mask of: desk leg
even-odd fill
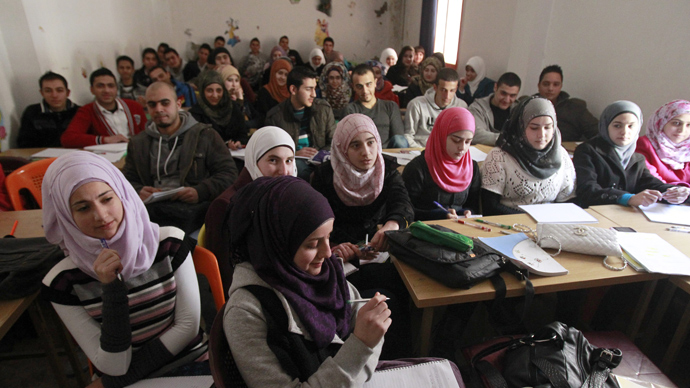
[[[54,374],[59,386],[65,388],[69,387],[66,377],[60,364],[56,349],[51,338],[50,339],[47,333],[47,326],[44,317],[37,304],[38,300],[34,300],[34,302],[29,306],[28,310],[32,321],[41,339]]]
[[[420,357],[426,357],[429,355],[431,343],[431,332],[433,323],[434,307],[428,307],[423,309],[423,313],[422,318],[420,329]]]
[[[55,316],[53,317],[58,320],[53,324],[59,325],[58,334],[65,349],[65,352],[72,367],[74,374],[78,381],[80,386],[85,386],[89,385],[91,381],[80,364],[77,354],[76,348],[71,336],[64,324],[59,319],[59,317]]]
[[[645,331],[646,335],[640,347],[648,352],[656,336],[656,334],[674,294],[677,287],[672,282],[667,282],[660,300],[652,315],[651,319]]]
[[[690,324],[690,303],[686,308],[686,309],[679,323],[675,334],[665,355],[661,364],[661,370],[665,373],[669,372],[678,351],[683,344],[689,329],[688,325]]]
[[[658,281],[659,280],[654,280],[646,283],[643,289],[642,294],[636,308],[629,326],[628,337],[634,342],[651,299]]]

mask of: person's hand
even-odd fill
[[[385,301],[385,296],[377,292],[372,299],[359,309],[356,320],[355,327],[353,334],[370,348],[374,348],[380,341],[388,329],[392,321],[390,317],[391,313]]]
[[[465,212],[464,210],[464,214],[463,212],[465,218],[469,218],[472,214],[470,210],[466,210]]]
[[[239,100],[243,100],[243,92],[242,88],[238,88],[230,91],[230,95],[231,99],[235,101]]]
[[[458,83],[458,90],[462,93],[464,92],[465,86],[466,86],[468,82],[466,77],[461,77]]]
[[[310,147],[304,147],[296,152],[294,156],[299,156],[311,158],[312,157],[318,153],[318,150],[314,148]]]
[[[629,199],[628,204],[630,206],[638,207],[641,206],[648,206],[662,199],[663,196],[662,193],[656,190],[650,190],[648,189],[634,195]]]
[[[121,134],[118,134],[118,135],[102,137],[101,140],[103,144],[107,144],[120,143],[125,142],[125,143],[129,142],[129,139],[125,136]]]
[[[152,187],[150,186],[145,186],[140,190],[139,195],[141,200],[143,201],[150,197],[153,193],[162,191],[160,190],[162,189]]]
[[[189,187],[185,187],[180,191],[176,193],[171,197],[171,201],[179,201],[187,203],[198,203],[199,198],[198,197],[198,193],[195,188]]]
[[[104,386],[101,378],[97,378],[99,379],[95,380],[90,384],[85,388],[104,388]]]
[[[386,231],[399,229],[399,224],[395,221],[388,221],[383,227],[378,230],[371,240],[369,245],[376,251],[383,252],[388,251],[388,240],[385,234]]]
[[[448,219],[452,219],[454,220],[458,218],[458,216],[455,210],[456,209],[450,208],[448,210],[447,217]]]
[[[690,193],[690,189],[686,187],[680,186],[676,186],[669,189],[663,193],[663,199],[672,204],[679,204],[684,202],[688,197]]]
[[[117,278],[117,274],[122,271],[123,268],[120,257],[116,251],[111,249],[103,249],[94,262],[94,271],[98,277],[99,281],[104,284],[108,284]]]
[[[341,258],[346,262],[355,258],[362,260],[373,260],[377,253],[371,250],[363,252],[360,247],[354,244],[346,242],[334,247],[332,250],[337,256]]]
[[[226,144],[229,149],[232,150],[237,150],[243,148],[241,142],[239,141],[233,142],[235,141],[229,140]]]

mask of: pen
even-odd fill
[[[677,232],[686,233],[690,233],[690,229],[682,228],[678,228],[670,227],[672,228],[667,228],[668,231]]]
[[[504,230],[500,230],[501,233],[504,234],[509,235],[514,234],[514,233]]]
[[[470,223],[466,221],[461,219],[459,219],[455,220],[459,223],[479,229],[491,232],[491,228],[486,227],[481,225]]]
[[[362,299],[356,299],[348,300],[347,302],[348,304],[361,303],[366,303],[372,299],[373,298],[364,298]],[[387,301],[391,299],[388,297],[385,299]]]
[[[480,219],[476,219],[476,221],[482,223],[506,229],[513,229],[512,226],[494,222],[484,220]]]
[[[105,249],[109,249],[106,239],[102,238],[100,240],[101,246]],[[117,277],[120,281],[124,282],[124,280],[120,272],[118,270]]]
[[[447,213],[450,213],[450,211],[442,205],[436,201],[433,201],[434,205],[443,210]]]

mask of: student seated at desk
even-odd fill
[[[646,165],[652,175],[666,183],[690,187],[690,101],[684,100],[676,100],[668,103],[657,110],[651,120],[648,121],[646,136],[642,136],[638,139],[636,151],[644,156],[646,160]]]
[[[556,113],[552,103],[544,98],[534,96],[524,100],[511,111],[510,117],[497,141],[497,146],[489,152],[481,168],[483,196],[483,214],[490,215],[523,213],[517,206],[524,205],[557,202],[564,202],[574,197],[575,187],[575,170],[567,152],[561,145],[561,137],[557,125]]]
[[[160,227],[150,221],[146,210],[138,195],[119,170],[105,159],[92,153],[77,151],[59,158],[48,168],[43,181],[43,223],[47,240],[60,246],[68,256],[53,267],[43,280],[43,295],[50,301],[63,322],[94,366],[99,377],[89,387],[120,387],[132,384],[164,366],[191,356],[190,362],[203,354],[200,331],[200,298],[196,274],[189,247],[181,230],[173,227]]]
[[[350,304],[348,300],[360,298],[358,290],[346,281],[341,260],[332,254],[328,236],[333,229],[334,215],[326,199],[303,180],[288,176],[276,178],[260,178],[241,189],[232,199],[230,205],[230,241],[236,265],[227,305],[224,312],[224,330],[239,371],[249,387],[359,387],[372,376],[379,357],[384,335],[391,323],[390,313],[383,295],[377,294],[370,302]],[[282,320],[273,314],[281,314],[288,325],[287,331],[273,322]]]
[[[687,199],[690,189],[665,183],[653,176],[647,168],[644,156],[635,153],[636,143],[642,120],[642,112],[635,103],[628,101],[617,101],[605,108],[599,120],[599,135],[576,147],[573,160],[577,173],[577,203],[583,207],[607,204],[618,204],[630,206],[647,206],[663,199],[672,204],[682,203]]]
[[[425,150],[405,167],[402,175],[414,209],[416,220],[428,220],[452,218],[458,215],[468,216],[479,209],[479,198],[481,186],[481,178],[478,165],[471,157],[469,150],[473,137],[475,128],[473,115],[465,108],[456,107],[443,110],[436,120]],[[440,203],[449,213],[435,206],[434,202]]]

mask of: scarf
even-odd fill
[[[47,240],[54,244],[58,244],[79,269],[93,278],[99,279],[93,269],[93,263],[103,248],[99,239],[85,235],[74,222],[69,201],[73,192],[84,184],[96,181],[107,183],[119,198],[124,208],[123,218],[115,236],[106,241],[110,248],[117,251],[122,261],[123,269],[121,273],[126,280],[138,276],[150,268],[155,258],[159,243],[159,228],[157,224],[150,222],[147,210],[134,189],[117,168],[103,157],[84,151],[76,151],[60,157],[53,162],[47,170],[43,180],[42,190],[43,208],[43,224]]]
[[[250,138],[246,146],[245,153],[245,166],[253,180],[263,176],[257,164],[259,160],[270,150],[279,146],[287,146],[295,153],[295,146],[293,138],[284,130],[278,127],[272,126],[266,126],[256,131]],[[296,177],[296,164],[294,164],[295,170],[290,174]]]
[[[639,135],[639,131],[643,120],[641,109],[634,103],[629,101],[621,100],[613,103],[606,107],[602,113],[599,122],[599,134],[613,149],[619,158],[623,169],[627,168],[629,162],[635,152],[637,139]],[[608,127],[617,116],[624,113],[632,113],[637,117],[638,121],[636,128],[636,132],[631,142],[625,146],[618,146],[610,139]]]
[[[233,107],[229,94],[225,87],[224,80],[221,74],[215,71],[209,71],[201,74],[198,83],[200,87],[198,103],[205,115],[218,125],[225,127],[230,124],[232,119]],[[224,92],[220,100],[216,105],[212,105],[207,99],[205,95],[205,90],[209,85],[218,84]],[[233,66],[225,66],[229,68]]]
[[[322,92],[323,97],[328,101],[332,109],[336,110],[345,107],[349,102],[351,98],[352,92],[350,85],[350,79],[349,74],[345,66],[339,62],[330,62],[323,69],[319,82],[319,86]],[[332,72],[336,72],[340,74],[342,78],[342,82],[340,86],[335,89],[331,87],[328,81],[328,75]]]
[[[469,150],[458,160],[452,159],[447,152],[447,137],[452,133],[463,130],[475,131],[475,121],[473,116],[467,109],[459,107],[451,107],[443,110],[436,119],[433,129],[427,142],[425,157],[430,173],[435,183],[444,190],[451,193],[461,192],[467,189],[472,181],[473,173],[473,163]]]
[[[471,66],[477,74],[474,80],[467,83],[470,89],[470,94],[473,95],[477,89],[481,81],[485,78],[485,74],[486,70],[485,68],[485,64],[482,58],[477,56],[474,56],[469,59],[466,66]]]
[[[424,69],[428,66],[433,66],[436,70],[438,74],[442,68],[441,62],[435,57],[429,57],[422,61],[419,67],[419,74],[413,77],[414,83],[415,81],[420,88],[422,95],[426,94],[426,91],[433,87],[435,81],[427,82],[424,78]]]
[[[313,49],[310,53],[309,60],[308,62],[311,68],[315,71],[320,67],[324,65],[326,61],[325,57],[322,50],[318,47]],[[315,66],[312,61],[313,56],[314,57],[317,56],[321,58],[321,63],[317,66]]]
[[[393,56],[395,59],[396,64],[398,60],[398,56],[396,52],[393,48],[387,48],[382,51],[380,58],[380,61],[383,66],[383,74],[385,75],[390,67],[387,63],[387,58],[391,56]]]
[[[677,144],[670,140],[663,131],[664,126],[675,117],[684,114],[690,113],[690,101],[684,100],[676,100],[668,103],[657,110],[647,125],[647,136],[660,159],[674,170],[679,170],[683,169],[686,163],[690,162],[690,138],[687,139]]]
[[[339,198],[348,206],[365,206],[373,203],[381,192],[383,187],[385,168],[383,159],[381,142],[379,133],[372,119],[362,114],[350,114],[338,123],[332,142],[332,156],[331,161],[334,173],[334,188]],[[353,138],[363,132],[368,132],[376,138],[378,152],[374,167],[366,171],[360,171],[352,164],[347,155],[347,151]]]
[[[385,74],[384,66],[381,62],[374,60],[370,60],[365,63],[373,69],[375,67],[380,69],[381,73],[381,77],[377,78],[376,79],[376,85],[375,90],[379,92],[381,92],[383,89],[385,85],[385,81],[383,77],[383,74]]]
[[[348,286],[340,262],[332,255],[324,261],[321,272],[316,277],[294,266],[294,257],[299,247],[312,232],[334,216],[327,200],[304,180],[290,176],[273,178],[261,177],[239,190],[232,198],[228,207],[229,215],[230,244],[234,252],[243,251],[241,247],[246,247],[243,259],[248,260],[260,278],[283,294],[320,350],[330,344],[336,333],[342,339],[350,332],[349,323],[352,309],[347,302],[350,298]]]
[[[521,102],[515,109],[511,110],[510,116],[497,140],[496,146],[515,158],[522,168],[536,178],[543,179],[548,178],[558,171],[561,165],[561,157],[560,152],[561,136],[557,126],[555,109],[549,100],[537,96],[533,96]],[[536,150],[528,143],[525,137],[525,131],[530,121],[539,116],[549,116],[553,121],[554,134],[550,143],[542,150]]]
[[[290,93],[286,84],[282,86],[278,85],[276,77],[276,73],[280,70],[286,69],[288,72],[292,70],[292,66],[290,62],[281,58],[282,59],[277,60],[272,64],[270,74],[270,80],[268,84],[264,85],[264,88],[266,88],[273,99],[280,103],[290,97]]]

